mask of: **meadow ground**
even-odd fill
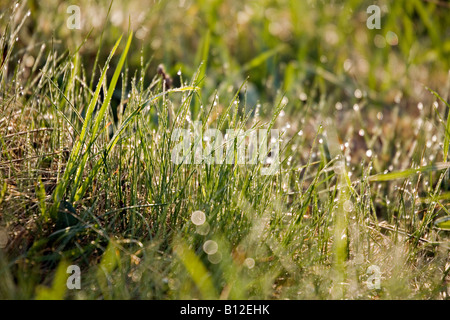
[[[70,4],[57,0],[1,1],[0,6],[0,62],[0,299],[447,299],[450,294],[449,221],[450,182],[449,177],[450,105],[450,4],[437,0],[360,1],[262,0],[95,1],[79,0]],[[380,29],[368,28],[368,7],[375,4],[380,10]],[[227,130],[248,132],[247,137],[234,139]],[[248,158],[251,148],[258,150],[256,161]],[[258,133],[259,149],[252,143],[252,133]],[[239,142],[246,146],[244,157],[239,153]],[[76,288],[79,267],[81,289]],[[269,147],[279,145],[279,153]]]

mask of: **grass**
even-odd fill
[[[148,1],[148,9],[140,2],[79,1],[84,23],[80,31],[66,28],[66,4],[55,0],[43,4],[34,0],[1,5],[0,141],[0,299],[436,299],[449,299],[449,262],[448,207],[450,183],[448,170],[450,65],[449,8],[445,3],[419,0],[378,2],[383,11],[382,30],[368,30],[366,25],[368,1],[340,1]],[[199,121],[205,130],[280,130],[280,169],[275,175],[261,175],[264,164],[174,163],[171,156],[178,143],[176,129],[193,129]],[[68,265],[81,267],[81,290],[67,290]],[[162,62],[173,81],[169,88],[157,71]],[[375,265],[381,273],[379,289],[370,285]],[[200,140],[204,148],[210,145],[205,138]]]

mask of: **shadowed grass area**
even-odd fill
[[[368,1],[201,1],[80,1],[81,29],[67,28],[67,4],[57,0],[41,2],[33,0],[1,5],[0,74],[0,299],[448,299],[449,268],[448,205],[450,188],[448,155],[450,119],[448,99],[450,88],[450,32],[448,4],[437,1],[377,1],[382,13],[381,30],[366,28]],[[81,289],[67,290],[67,269],[71,264],[81,267]],[[279,143],[279,169],[266,175],[277,155],[272,146]],[[243,140],[229,135],[231,129],[248,133]],[[249,164],[250,148],[258,149],[258,160]],[[241,142],[248,147],[243,159],[237,148]],[[175,161],[176,151],[192,160]],[[258,134],[260,144],[252,145],[252,134]],[[270,130],[279,130],[275,139]]]

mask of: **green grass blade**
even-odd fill
[[[448,158],[448,154],[450,141],[450,106],[438,93],[433,90],[429,88],[427,88],[433,95],[444,103],[447,107],[449,111],[447,117],[446,127],[445,131],[444,146],[443,145],[444,151],[444,162],[447,162]]]
[[[106,110],[109,105],[119,77],[124,63],[131,43],[132,37],[132,33],[130,33],[127,42],[126,46],[121,56],[115,71],[106,95],[102,105],[99,111],[96,116],[94,125],[93,126],[91,134],[91,139],[89,145],[92,145],[97,136],[100,124],[104,117]],[[82,176],[89,153],[90,152],[86,152],[82,159],[81,164],[78,168],[74,183],[76,189],[77,189]],[[83,193],[81,189],[78,189],[75,194],[73,200],[78,201],[81,197]]]
[[[450,168],[450,163],[445,163],[439,162],[441,163],[436,163],[431,165],[425,166],[415,169],[407,169],[402,171],[392,172],[384,174],[379,174],[370,176],[369,179],[370,182],[381,181],[387,181],[400,179],[407,178],[416,174],[420,172],[424,172],[444,170]]]
[[[80,136],[71,152],[63,177],[55,189],[53,196],[54,203],[51,210],[51,214],[52,218],[56,218],[56,213],[60,203],[69,183],[70,176],[75,168],[80,164],[78,160],[81,154],[81,150],[87,137],[88,129],[88,125],[91,121],[94,108],[98,100],[103,81],[104,81],[109,64],[120,42],[122,37],[120,37],[111,51],[99,80],[96,90],[91,100],[87,110]]]
[[[216,299],[218,296],[216,291],[213,285],[211,277],[207,270],[201,261],[189,247],[183,242],[180,239],[176,244],[174,248],[175,253],[181,261],[184,266],[189,274],[191,278],[199,290],[201,294],[203,299]]]
[[[441,229],[446,230],[450,230],[450,217],[448,216],[446,217],[440,218],[438,219],[434,222],[435,226]]]
[[[70,265],[64,260],[60,262],[56,271],[52,286],[51,288],[43,287],[42,286],[37,288],[36,300],[63,300],[66,293],[67,286],[66,284],[67,276],[67,267]]]
[[[172,89],[161,93],[156,95],[150,99],[143,103],[135,110],[125,119],[120,127],[115,133],[108,145],[104,154],[104,156],[107,156],[118,142],[121,135],[129,125],[140,113],[146,105],[150,103],[155,101],[171,92],[181,92],[185,91],[198,90],[198,87],[190,87],[185,87],[176,89]],[[97,162],[94,166],[89,175],[85,180],[81,187],[77,190],[77,194],[76,199],[81,199],[82,195],[84,195],[92,180],[96,175],[104,162],[104,158],[102,156]]]

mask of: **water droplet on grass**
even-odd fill
[[[385,38],[381,35],[377,34],[378,35],[375,35],[374,39],[374,43],[376,47],[380,48],[384,48],[386,46],[386,42]]]
[[[386,35],[386,40],[389,45],[394,46],[398,45],[399,41],[397,34],[391,31],[388,31]]]
[[[348,59],[344,61],[344,69],[347,73],[352,67],[352,63],[350,59]]]
[[[209,255],[208,256],[208,260],[213,264],[218,264],[222,259],[222,254],[220,252],[216,252],[216,253]]]
[[[333,168],[336,173],[337,174],[341,174],[345,172],[345,163],[342,161],[337,161],[333,167]]]
[[[252,269],[255,265],[255,260],[252,258],[247,258],[244,260],[244,264],[247,268]]]
[[[383,118],[383,113],[379,112],[377,114],[377,119],[381,121]]]
[[[210,230],[210,226],[208,222],[205,222],[205,223],[196,227],[196,233],[204,236],[208,234]]]
[[[198,226],[204,224],[206,220],[206,216],[204,212],[200,211],[194,211],[191,216],[191,222]]]
[[[212,240],[208,240],[204,243],[203,248],[204,252],[210,255],[211,255],[215,254],[218,250],[218,246],[217,242],[216,242]]]
[[[348,212],[352,212],[353,210],[353,205],[352,201],[348,200],[346,200],[343,205],[343,207],[344,211]]]

